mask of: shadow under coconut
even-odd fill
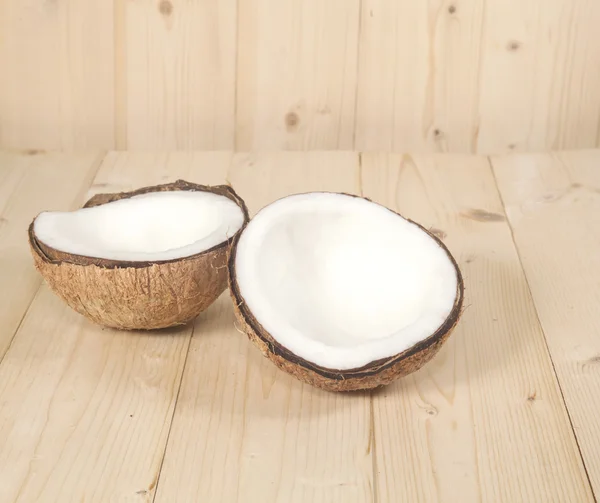
[[[305,423],[320,417],[334,417],[351,410],[357,413],[365,409],[364,400],[368,401],[370,396],[369,392],[337,393],[316,388],[300,381],[278,368],[270,361],[250,342],[245,334],[239,333],[233,325],[216,337],[211,331],[204,334],[195,332],[194,354],[189,354],[187,366],[194,365],[202,369],[202,376],[207,392],[198,392],[193,406],[213,410],[215,403],[227,402],[233,416],[242,421],[250,427],[268,421],[285,419],[285,424]],[[213,387],[216,380],[220,381],[220,385]]]
[[[506,379],[506,374],[519,362],[535,360],[535,345],[539,344],[537,319],[527,284],[521,270],[513,263],[492,258],[470,256],[459,261],[465,285],[465,298],[463,314],[454,332],[436,355],[418,371],[387,386],[373,390],[374,396],[379,397],[402,391],[407,379],[413,379],[418,388],[433,386],[445,395],[452,396],[452,389],[485,379],[488,383]]]
[[[359,390],[339,392],[321,389],[301,381],[279,369],[261,354],[257,347],[248,342],[247,358],[249,385],[255,389],[250,393],[245,414],[255,421],[261,418],[283,418],[287,423],[308,424],[316,418],[325,417],[335,426],[349,421],[356,425],[370,422],[370,404],[372,393],[384,393],[386,389],[390,390],[394,384],[373,390]]]
[[[338,394],[326,392],[306,385],[279,369],[262,355],[260,351],[237,326],[229,293],[225,292],[221,297],[195,320],[193,336],[188,355],[183,386],[185,391],[179,395],[178,407],[195,409],[199,414],[222,415],[224,421],[233,421],[234,426],[227,427],[227,436],[233,431],[242,431],[244,423],[248,429],[265,422],[272,423],[273,419],[292,421],[309,421],[317,416],[338,414],[345,406],[356,407]]]
[[[193,324],[193,320],[188,323],[183,325],[178,325],[164,328],[144,330],[141,329],[129,330],[118,329],[109,327],[101,327],[103,331],[111,331],[112,333],[116,333],[133,336],[146,336],[167,337],[171,336],[173,337],[188,336]]]

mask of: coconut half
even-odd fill
[[[36,267],[52,289],[75,310],[98,324],[119,329],[157,329],[187,323],[214,302],[227,286],[227,255],[233,238],[248,221],[248,212],[244,203],[231,187],[198,185],[181,180],[174,183],[142,188],[131,192],[95,195],[82,208],[71,212],[43,212],[34,219],[29,228],[29,242]]]
[[[440,240],[419,225],[382,206],[364,198],[336,193],[308,193],[285,197],[262,209],[233,241],[228,265],[230,289],[238,319],[247,335],[279,368],[312,385],[329,390],[344,391],[374,388],[417,370],[434,356],[458,322],[463,302],[463,283],[460,271],[452,255]]]

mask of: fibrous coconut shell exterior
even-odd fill
[[[70,254],[47,246],[35,238],[33,221],[29,228],[29,242],[36,268],[46,280],[52,290],[72,308],[97,324],[118,329],[157,329],[188,323],[209,306],[221,295],[227,286],[227,255],[234,236],[210,249],[189,257],[157,262],[125,262]],[[237,203],[244,213],[244,226],[248,219],[248,211],[242,199],[228,186],[203,186],[179,180],[173,183],[143,188],[130,192],[95,195],[83,207],[96,206],[150,192],[169,191],[204,191],[224,196]]]
[[[228,263],[230,293],[234,304],[234,312],[242,330],[264,355],[280,369],[300,380],[313,386],[330,391],[352,391],[373,389],[390,383],[419,369],[434,357],[451,334],[458,322],[462,313],[464,292],[464,284],[460,270],[454,258],[441,240],[418,224],[406,219],[428,234],[447,254],[457,273],[457,291],[454,304],[448,317],[434,334],[401,353],[382,359],[374,361],[360,368],[340,370],[322,367],[299,357],[284,347],[256,320],[241,294],[236,280],[235,261],[238,243],[243,231],[238,234],[232,243]]]

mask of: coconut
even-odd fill
[[[248,211],[242,200],[229,185],[205,186],[179,180],[173,183],[142,188],[134,191],[93,196],[81,209],[70,212],[42,212],[34,219],[29,228],[29,242],[36,267],[54,292],[76,311],[98,324],[119,329],[157,329],[188,323],[215,301],[227,286],[227,256],[232,240],[248,220]]]
[[[418,224],[366,198],[336,193],[315,192],[288,196],[263,208],[233,240],[228,264],[229,284],[235,312],[242,329],[263,354],[282,370],[311,385],[332,391],[345,391],[376,388],[415,371],[431,360],[450,335],[460,318],[463,302],[463,281],[458,265],[442,241]]]

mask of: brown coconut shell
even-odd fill
[[[36,238],[34,231],[34,220],[29,227],[29,242],[35,265],[52,290],[74,310],[100,325],[120,329],[139,329],[144,330],[164,328],[188,323],[215,301],[227,287],[227,255],[234,236],[212,248],[198,254],[178,259],[152,262],[128,262],[66,253],[45,245]],[[109,194],[99,194],[92,197],[83,207],[93,207],[151,192],[172,191],[204,191],[224,196],[235,202],[244,212],[244,227],[249,218],[245,203],[229,185],[211,186],[199,185],[179,180],[173,183],[141,188],[134,191]]]
[[[435,356],[456,326],[462,313],[464,293],[464,282],[458,265],[448,249],[439,238],[417,223],[402,217],[418,227],[432,238],[447,254],[457,273],[457,292],[453,308],[445,321],[432,335],[406,350],[398,354],[371,362],[363,367],[343,370],[322,367],[300,357],[283,346],[259,323],[250,310],[240,292],[236,277],[235,261],[238,243],[243,231],[235,237],[231,246],[228,264],[230,294],[233,301],[235,315],[243,331],[260,350],[264,356],[270,360],[280,369],[300,380],[313,386],[330,391],[346,391],[367,390],[386,385],[397,379],[417,371]]]

